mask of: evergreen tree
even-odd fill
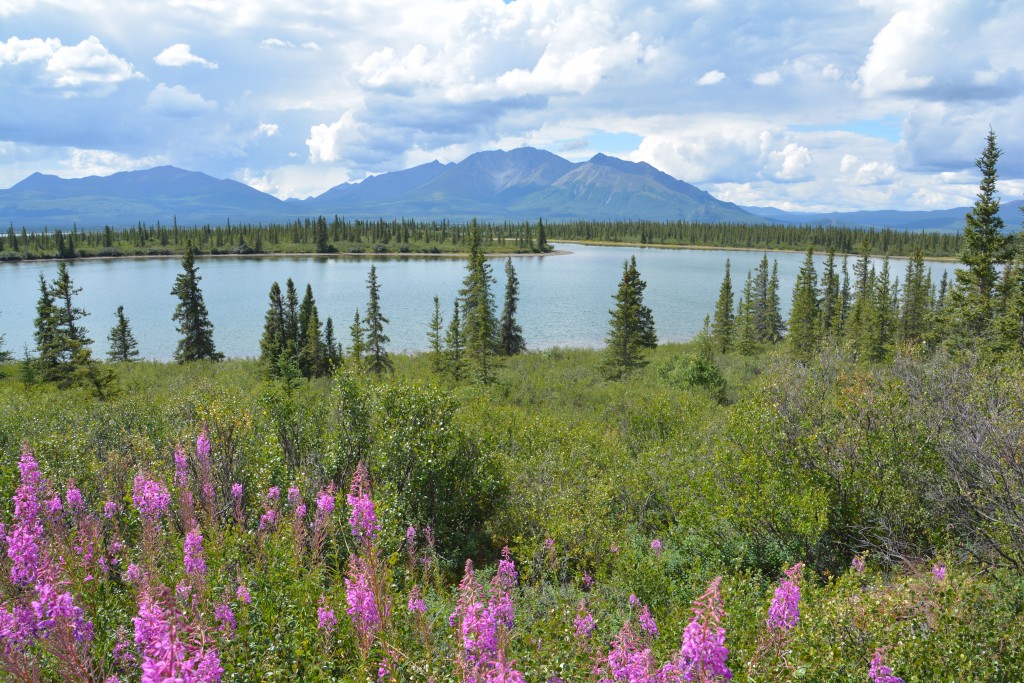
[[[66,263],[60,262],[58,272],[51,285],[47,286],[44,278],[40,276],[41,297],[37,305],[36,339],[39,356],[36,364],[37,376],[43,381],[55,382],[60,389],[82,384],[92,387],[100,398],[104,398],[106,388],[114,378],[111,374],[100,370],[91,353],[92,340],[88,338],[86,330],[77,322],[88,313],[74,305],[72,298],[82,290],[74,287]]]
[[[738,349],[741,354],[749,356],[757,352],[759,341],[757,326],[754,317],[755,313],[753,304],[754,290],[752,274],[748,271],[743,291],[738,303],[735,324],[737,335]]]
[[[998,214],[1000,203],[996,189],[997,163],[1002,151],[996,146],[996,134],[990,129],[986,141],[986,148],[975,162],[982,174],[977,200],[966,216],[960,260],[965,267],[955,271],[956,278],[952,293],[952,315],[954,340],[957,345],[970,345],[989,336],[992,320],[999,265],[1005,261],[1008,240],[1002,233],[1005,224]]]
[[[434,308],[428,331],[428,340],[430,348],[432,371],[436,374],[443,372],[445,366],[443,328],[443,320],[440,313],[439,298],[436,294],[433,298]]]
[[[852,299],[849,309],[848,319],[845,328],[846,336],[853,342],[855,349],[861,346],[860,340],[864,337],[864,326],[869,324],[870,311],[874,297],[874,270],[871,264],[868,243],[866,239],[861,242],[859,255],[853,265],[852,292]]]
[[[841,300],[840,281],[835,268],[835,248],[830,248],[827,255],[821,278],[821,300],[818,336],[822,339],[832,336],[837,325],[836,319],[841,315],[842,304]]]
[[[931,305],[931,285],[930,278],[925,269],[922,250],[918,247],[912,258],[908,261],[904,283],[899,328],[901,341],[916,343],[925,338]]]
[[[548,244],[546,230],[542,219],[538,219],[538,237],[537,242],[538,250],[543,253],[551,252],[552,247]]]
[[[494,358],[496,351],[497,323],[494,314],[494,305],[490,287],[493,280],[481,246],[481,237],[477,223],[474,219],[470,224],[469,240],[470,254],[463,286],[459,293],[461,304],[463,330],[462,335],[465,346],[465,357],[472,369],[474,377],[480,383],[487,384],[494,380]]]
[[[752,318],[757,334],[757,340],[762,343],[767,342],[770,336],[768,327],[769,317],[767,312],[770,275],[769,262],[766,252],[763,257],[755,273],[753,281],[752,298],[748,299],[751,309]]]
[[[326,355],[318,313],[314,305],[309,315],[303,345],[299,350],[298,361],[300,372],[307,378],[319,377],[325,375],[327,370]]]
[[[284,313],[284,332],[285,348],[282,350],[291,355],[295,355],[300,342],[299,311],[299,305],[297,293],[293,280],[289,277],[286,283]]]
[[[499,341],[499,350],[503,355],[508,356],[516,355],[525,351],[526,346],[522,334],[522,330],[515,317],[517,308],[519,283],[510,257],[508,257],[505,264],[506,286],[505,290],[504,305],[499,325],[500,334]]]
[[[299,308],[298,321],[299,338],[296,345],[298,366],[303,376],[307,378],[321,376],[325,372],[324,344],[322,339],[318,312],[312,290],[311,285],[307,284],[303,300]],[[315,332],[316,338],[311,337]]]
[[[175,360],[180,363],[198,360],[210,360],[217,361],[223,359],[223,354],[216,351],[213,336],[213,326],[209,319],[207,310],[199,284],[201,278],[197,273],[193,249],[189,245],[182,259],[183,272],[177,276],[171,294],[178,297],[179,301],[171,319],[177,323],[176,329],[181,336],[178,342],[174,355]]]
[[[384,333],[384,326],[388,321],[381,312],[379,298],[379,287],[377,282],[375,265],[371,267],[367,283],[369,294],[365,323],[367,333],[366,342],[368,369],[375,374],[393,371],[393,365],[384,345],[390,340]]]
[[[110,347],[108,354],[108,359],[113,362],[131,362],[136,360],[139,355],[137,341],[134,337],[128,320],[124,313],[123,305],[116,310],[116,322],[108,336]]]
[[[283,297],[279,284],[275,281],[271,286],[269,293],[270,302],[265,318],[264,330],[260,342],[261,353],[259,361],[265,372],[271,377],[279,376],[279,360],[286,347],[285,330],[285,313]]]
[[[328,317],[325,327],[324,338],[324,342],[327,366],[326,370],[329,374],[337,368],[343,357],[343,350],[340,343],[336,339],[332,317]]]
[[[39,277],[39,296],[36,309],[37,314],[34,323],[34,338],[36,346],[37,357],[31,363],[33,377],[45,381],[56,377],[61,374],[58,369],[61,363],[62,346],[59,341],[56,311],[53,296],[44,276],[40,272]]]
[[[817,284],[817,276],[813,259],[813,248],[809,248],[799,271],[793,293],[791,311],[788,326],[788,334],[787,339],[794,354],[799,358],[806,360],[813,354],[817,344],[820,327],[820,305]]]
[[[652,310],[643,304],[643,292],[647,285],[641,278],[636,266],[635,256],[624,264],[623,275],[616,293],[613,298],[616,302],[616,307],[609,311],[611,318],[604,364],[606,375],[611,379],[619,379],[635,369],[645,366],[647,362],[643,356],[643,350],[656,348],[657,342]]]
[[[350,336],[351,340],[350,347],[350,357],[356,366],[361,368],[363,364],[365,349],[365,329],[361,320],[359,310],[356,309],[354,320],[350,328]]]
[[[716,304],[713,323],[711,327],[710,337],[715,347],[722,353],[728,352],[733,345],[734,331],[733,295],[730,272],[730,262],[728,258],[725,265],[725,273]]]
[[[1001,282],[1000,293],[1001,304],[993,325],[990,347],[998,353],[1024,349],[1024,260],[1019,256],[1008,264]]]
[[[769,281],[765,300],[763,329],[766,336],[763,341],[774,344],[782,340],[785,329],[785,324],[781,314],[780,299],[778,292],[779,286],[777,261],[773,260],[771,274]]]
[[[461,381],[465,376],[465,366],[464,361],[465,343],[462,334],[463,327],[460,321],[460,313],[459,302],[457,299],[454,303],[452,318],[449,324],[445,340],[446,347],[445,352],[446,370],[456,382]]]

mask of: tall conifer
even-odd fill
[[[499,342],[498,346],[501,353],[506,356],[516,355],[523,352],[526,347],[521,328],[516,319],[519,283],[510,256],[505,263],[506,286],[503,309],[499,325]]]
[[[367,282],[369,301],[367,306],[365,323],[366,333],[367,368],[376,375],[393,369],[391,360],[385,348],[389,338],[384,332],[384,325],[388,323],[388,319],[384,317],[380,309],[379,292],[375,266],[371,266]]]
[[[180,363],[198,360],[221,360],[224,355],[216,351],[213,338],[213,326],[209,319],[202,293],[199,287],[200,278],[195,265],[193,248],[189,245],[182,260],[183,273],[177,276],[171,294],[178,297],[179,301],[171,318],[177,323],[176,329],[181,335],[174,354],[175,360]]]
[[[108,336],[110,347],[108,354],[108,360],[115,362],[131,362],[137,360],[139,355],[137,341],[133,334],[128,320],[124,313],[124,305],[117,307],[116,316],[116,322]]]
[[[710,337],[715,347],[722,353],[728,352],[733,347],[735,317],[733,311],[733,293],[730,272],[730,262],[727,258],[725,266],[725,273],[714,312],[714,318],[711,327]]]
[[[610,330],[607,337],[604,366],[606,374],[610,379],[619,379],[634,370],[645,366],[647,362],[642,354],[645,349],[652,349],[658,346],[652,310],[643,304],[643,292],[648,284],[641,279],[634,256],[630,260],[624,264],[622,277],[617,292],[613,297],[616,303],[615,308],[609,311],[611,315]]]

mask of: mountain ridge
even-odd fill
[[[253,223],[282,222],[318,215],[363,219],[537,220],[634,220],[722,222],[755,224],[774,223],[891,227],[908,230],[960,231],[968,207],[931,211],[788,212],[772,207],[742,206],[722,200],[645,162],[635,162],[599,153],[585,161],[573,162],[546,150],[522,146],[516,149],[479,151],[458,162],[433,161],[351,183],[341,183],[315,196],[282,200],[243,183],[167,165],[100,176],[69,179],[36,171],[6,190],[0,190],[0,223],[15,227],[92,228],[176,222],[186,225],[222,224],[228,221]],[[1013,209],[1020,201],[1003,205],[1007,227],[1019,226],[1020,214]]]

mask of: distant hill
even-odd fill
[[[907,230],[960,231],[967,207],[936,211],[869,211],[818,213],[792,213],[769,207],[743,207],[716,199],[711,194],[648,165],[599,154],[578,164],[547,151],[527,147],[506,151],[478,152],[457,163],[434,162],[333,187],[315,198],[280,200],[242,183],[168,166],[72,180],[36,173],[0,193],[0,226],[68,228],[74,223],[81,229],[128,226],[138,222],[191,225],[220,225],[228,222],[264,223],[320,215],[370,219],[385,218],[515,220],[676,220],[743,223],[777,222],[781,223],[888,227]],[[1003,218],[1011,229],[1021,226],[1020,200],[1003,205]]]
[[[942,232],[959,232],[963,230],[965,216],[971,207],[961,207],[950,209],[926,211],[909,211],[887,210],[816,213],[788,212],[771,207],[745,206],[743,208],[750,213],[769,219],[786,223],[862,227],[886,227],[903,230],[918,230]],[[1018,230],[1024,217],[1020,210],[1024,200],[1017,200],[1001,204],[1000,214],[1009,230]]]

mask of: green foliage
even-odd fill
[[[636,266],[636,260],[633,256],[623,267],[623,275],[615,295],[616,306],[611,312],[610,330],[606,340],[605,374],[611,379],[618,379],[647,364],[643,354],[643,349],[652,349],[658,346],[652,311],[643,302],[643,292],[647,285],[641,278]]]
[[[124,313],[124,306],[119,306],[116,312],[116,322],[109,334],[110,349],[108,353],[108,359],[113,362],[132,362],[137,360],[139,353],[137,347],[137,342],[131,330],[129,322]]]
[[[385,346],[390,339],[384,332],[384,325],[388,323],[388,319],[384,317],[380,309],[379,292],[375,266],[371,266],[367,282],[369,297],[364,324],[366,331],[366,345],[367,361],[366,366],[369,371],[375,374],[393,371],[393,365]]]
[[[186,251],[182,261],[183,272],[177,276],[171,294],[180,299],[171,318],[177,323],[176,328],[181,337],[178,342],[174,355],[175,360],[180,363],[198,360],[223,360],[223,354],[216,351],[213,339],[213,330],[199,285],[201,278],[197,273],[194,257],[194,252],[190,246]]]
[[[459,293],[462,316],[462,340],[465,346],[465,356],[472,378],[480,384],[490,384],[494,379],[498,334],[497,322],[495,318],[493,297],[490,288],[493,283],[490,267],[486,262],[477,225],[475,221],[470,226],[469,241],[470,251],[466,275]]]
[[[499,331],[498,348],[501,354],[507,356],[516,355],[525,351],[526,345],[522,335],[522,330],[515,317],[518,304],[518,292],[519,284],[510,256],[505,263],[506,284],[503,309],[499,323]]]

